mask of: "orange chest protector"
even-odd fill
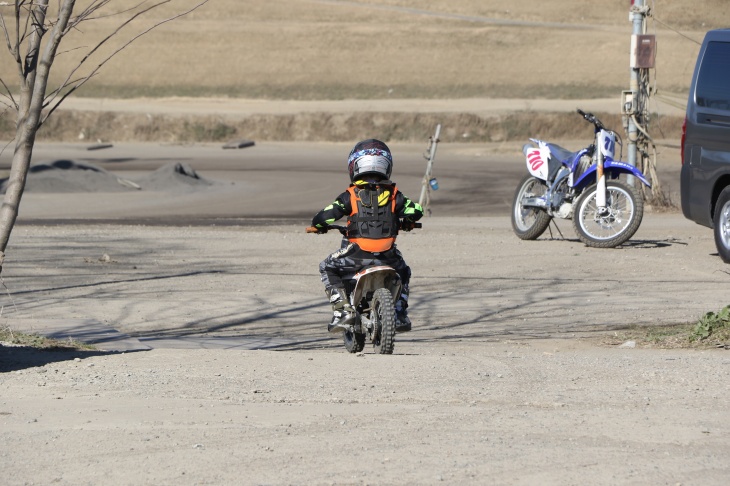
[[[350,196],[352,210],[348,218],[347,236],[350,241],[357,244],[361,249],[370,252],[383,252],[392,248],[398,233],[398,218],[395,210],[397,190],[395,186],[380,186],[376,184],[369,184],[361,186],[352,186],[348,188]]]

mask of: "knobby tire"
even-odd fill
[[[366,337],[366,334],[354,332],[352,329],[347,329],[343,334],[343,338],[345,347],[348,352],[352,353],[356,353],[360,352],[364,349]]]
[[[395,308],[392,295],[388,289],[380,288],[375,290],[372,298],[370,314],[375,324],[373,334],[373,345],[375,353],[380,354],[392,354],[394,349],[394,341],[396,321]]]
[[[514,233],[522,240],[534,240],[543,234],[548,227],[552,218],[544,210],[536,208],[524,208],[521,201],[526,197],[543,196],[548,187],[541,180],[529,175],[523,178],[517,188],[513,201],[511,215],[511,221]]]
[[[596,185],[591,186],[582,193],[577,200],[573,216],[573,223],[574,229],[579,238],[588,246],[598,248],[614,248],[629,240],[637,231],[643,218],[643,199],[630,187],[621,181],[611,181],[606,184],[607,192],[607,205],[612,215],[605,217],[598,215],[595,203],[596,197]],[[625,218],[629,220],[618,233],[613,232],[613,224],[622,225]],[[605,235],[598,234],[600,229],[605,231]]]

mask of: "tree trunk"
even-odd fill
[[[18,215],[19,207],[24,190],[42,110],[50,71],[59,44],[62,38],[75,4],[75,0],[64,0],[59,9],[58,19],[53,28],[51,37],[47,43],[44,51],[41,55],[41,42],[45,33],[44,24],[49,0],[38,0],[33,8],[32,32],[28,40],[28,50],[20,72],[21,82],[21,89],[15,139],[15,149],[6,191],[0,211],[0,271],[8,241]]]
[[[60,43],[64,36],[77,27],[82,21],[96,19],[98,11],[108,4],[110,0],[87,0],[76,17],[72,18],[76,0],[57,0],[54,4],[58,10],[58,18],[46,23],[49,0],[16,0],[14,4],[15,30],[11,36],[4,18],[0,18],[0,31],[16,64],[20,90],[19,98],[16,106],[17,116],[14,153],[6,191],[0,210],[0,273],[11,233],[19,213],[19,207],[25,186],[37,132],[44,120],[42,112],[45,102],[51,105],[46,116],[53,112],[67,95],[89,80],[106,62],[132,42],[156,27],[191,12],[210,0],[203,0],[185,12],[158,22],[134,36],[102,61],[86,75],[71,82],[71,77],[91,55],[124,27],[144,14],[174,0],[163,0],[144,6],[145,2],[138,4],[139,9],[88,52],[79,65],[70,72],[69,77],[47,102],[46,96],[49,74]],[[0,78],[0,83],[8,92],[8,96],[15,105],[15,100],[5,82]],[[42,41],[49,28],[52,33],[43,47]],[[0,2],[0,6],[10,6],[11,2]],[[62,97],[53,105],[53,99],[58,95]],[[71,89],[64,94],[62,87]],[[23,45],[27,46],[23,57]]]

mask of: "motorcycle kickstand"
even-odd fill
[[[549,232],[550,230],[551,239],[555,239],[553,235],[552,229],[551,226],[554,225],[562,240],[565,240],[565,238],[557,225],[557,224],[554,219],[551,219],[550,224],[548,227]]]

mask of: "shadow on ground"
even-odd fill
[[[4,373],[9,372],[44,366],[52,363],[56,363],[78,359],[82,360],[90,357],[117,354],[116,352],[112,352],[91,350],[79,350],[68,348],[55,348],[43,349],[26,346],[9,346],[0,344],[0,373]]]

